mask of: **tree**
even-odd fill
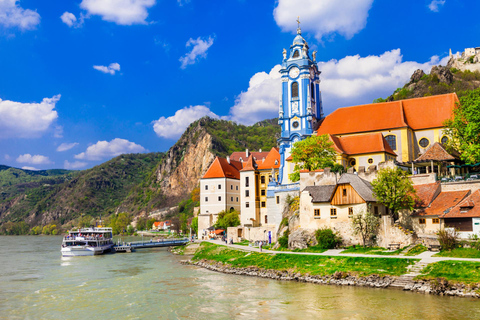
[[[289,176],[291,181],[298,181],[300,178],[299,170],[307,170],[311,171],[333,166],[335,162],[336,154],[333,146],[333,142],[329,140],[328,135],[316,136],[311,136],[301,141],[296,142],[293,146],[291,151],[292,161],[295,165],[293,173]]]
[[[379,225],[380,219],[369,211],[367,212],[362,211],[352,217],[352,225],[355,235],[360,235],[362,239],[363,247],[366,247],[366,243],[374,237],[377,233]]]
[[[192,230],[192,233],[197,234],[198,230],[198,217],[194,217],[192,220],[191,226]]]
[[[453,118],[445,121],[444,124],[446,128],[445,132],[450,138],[447,143],[447,149],[451,150],[453,149],[458,151],[462,160],[469,164],[474,164],[480,162],[480,88],[468,92],[460,98],[460,102],[456,106],[453,111]]]
[[[217,221],[215,224],[215,228],[218,229],[222,229],[226,230],[229,227],[235,227],[239,225],[240,225],[239,213],[236,211],[227,212],[225,211],[221,211],[218,215]]]
[[[395,168],[386,168],[379,171],[376,179],[372,181],[373,192],[378,202],[386,206],[389,210],[393,220],[398,219],[398,212],[403,209],[412,210],[415,203],[415,190],[412,181],[408,179],[407,172],[397,167]]]
[[[139,217],[137,220],[136,229],[139,230],[145,230],[147,226],[147,221],[146,217]]]
[[[148,219],[146,223],[146,226],[147,230],[151,230],[155,221],[157,221],[153,218],[149,219]]]

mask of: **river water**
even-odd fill
[[[62,258],[60,254],[61,236],[0,236],[0,319],[213,319],[398,319],[480,319],[480,300],[465,298],[432,296],[396,290],[317,285],[221,274],[191,266],[182,265],[178,262],[186,257],[172,255],[164,248],[138,250],[134,253],[114,254],[99,256]]]

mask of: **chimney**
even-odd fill
[[[250,157],[249,156],[249,152],[247,148],[245,154],[246,154],[246,158]]]
[[[228,155],[226,159],[229,164],[230,164],[230,157]]]
[[[262,151],[262,149],[259,149],[260,154]]]

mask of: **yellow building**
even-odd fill
[[[326,134],[330,135],[337,151],[337,162],[347,167],[354,167],[357,171],[359,166],[368,167],[393,158],[400,163],[410,162],[421,156],[434,142],[445,143],[448,139],[444,132],[443,122],[452,116],[452,111],[459,100],[455,93],[449,94],[419,98],[339,108],[323,119],[316,131],[317,135]]]

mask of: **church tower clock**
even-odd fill
[[[315,50],[310,58],[308,44],[302,36],[300,27],[298,26],[296,35],[288,53],[286,49],[283,50],[282,70],[280,70],[282,82],[282,90],[279,105],[279,123],[282,129],[281,136],[277,141],[280,147],[281,163],[278,182],[281,184],[289,184],[288,174],[291,173],[286,161],[289,156],[293,143],[304,139],[312,134],[316,124],[323,116],[321,93],[319,85],[320,83],[320,72],[317,67],[316,56]],[[299,20],[296,21],[300,24]]]

